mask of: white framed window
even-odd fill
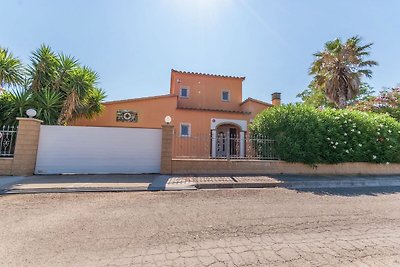
[[[191,135],[191,127],[190,123],[181,123],[180,126],[180,136],[183,137],[190,137]]]
[[[187,87],[182,87],[180,90],[180,98],[189,98],[189,88]]]
[[[228,90],[223,90],[221,94],[221,100],[224,101],[230,101],[230,91]]]

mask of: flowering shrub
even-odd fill
[[[400,88],[391,88],[393,89],[381,91],[378,96],[367,98],[369,99],[359,101],[355,103],[354,107],[351,108],[362,111],[368,111],[378,113],[386,113],[393,117],[399,121],[400,121]]]
[[[267,135],[276,140],[278,144],[275,149],[281,159],[290,162],[301,162],[310,164],[319,163],[362,162],[388,163],[393,162],[400,162],[400,123],[390,116],[358,111],[328,109],[318,110],[312,107],[298,104],[276,107],[265,110],[256,117],[251,127],[252,133]]]

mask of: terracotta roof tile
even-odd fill
[[[171,94],[166,94],[168,95],[164,95],[152,96],[144,97],[128,99],[119,100],[109,101],[103,102],[103,104],[108,104],[119,103],[128,102],[137,101],[153,99],[163,98],[172,97],[177,97],[177,95]]]
[[[250,101],[254,102],[268,106],[273,106],[272,104],[256,99],[249,97],[247,99],[243,101],[240,105],[242,105],[247,102]]]
[[[237,76],[222,75],[214,74],[203,73],[195,72],[181,71],[173,69],[171,69],[172,72],[176,72],[178,73],[185,74],[200,75],[213,77],[226,78],[231,78],[245,80],[246,77],[242,76],[243,77]]]

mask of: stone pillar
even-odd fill
[[[172,158],[173,148],[174,126],[169,124],[166,124],[162,126],[162,137],[161,158],[161,164],[160,173],[163,174],[172,174]]]
[[[39,139],[40,132],[40,128],[42,121],[37,119],[31,118],[16,118],[19,122],[17,133],[13,162],[12,169],[12,174],[15,176],[26,176],[33,175],[35,169],[37,154]]]

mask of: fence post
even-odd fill
[[[211,155],[212,158],[216,158],[217,142],[217,133],[215,129],[212,130],[211,139],[211,147],[212,145],[211,152],[212,150]]]
[[[240,149],[240,158],[244,158],[245,156],[245,135],[244,131],[240,131],[239,139],[240,143],[239,145]]]
[[[24,176],[33,175],[36,163],[38,145],[39,141],[40,128],[42,121],[37,119],[31,118],[16,118],[19,122],[15,146],[13,162],[12,169],[12,175],[17,176],[23,175]]]
[[[231,148],[230,150],[231,146],[230,135],[229,132],[226,136],[226,147],[225,145],[226,151],[226,156],[227,160],[230,160],[231,154]]]
[[[161,158],[161,162],[160,173],[163,174],[172,174],[172,163],[173,141],[173,136],[174,126],[170,124],[164,124],[166,125],[162,125],[162,139]]]

